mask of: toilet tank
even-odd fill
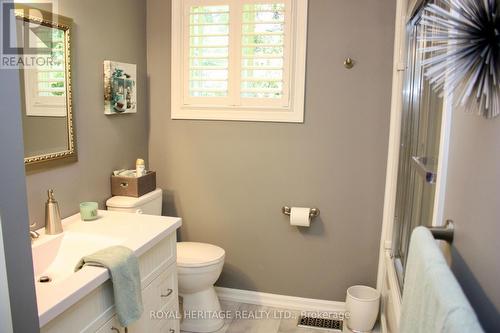
[[[144,195],[139,197],[117,196],[112,197],[106,201],[106,205],[108,210],[113,211],[117,211],[135,213],[145,214],[152,215],[161,215],[162,209],[162,190],[158,188],[157,189]]]

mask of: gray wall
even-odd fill
[[[68,136],[67,123],[68,121],[66,117],[41,117],[27,116],[24,109],[21,111],[22,115],[22,120],[25,157],[30,157],[44,153],[50,153],[63,151],[68,149]]]
[[[73,90],[75,121],[79,162],[30,172],[27,177],[28,198],[30,219],[42,227],[44,219],[44,203],[46,199],[46,189],[54,188],[64,217],[79,211],[79,201],[98,201],[103,209],[105,200],[110,196],[109,177],[113,169],[134,167],[136,157],[148,158],[147,142],[148,138],[147,90],[146,71],[146,3],[139,0],[109,0],[105,1],[93,0],[78,1],[72,0],[58,0],[59,14],[74,18],[72,48]],[[137,64],[138,90],[138,114],[105,116],[103,102],[103,60],[112,60]]]
[[[445,205],[445,218],[455,220],[456,226],[452,267],[468,298],[475,309],[484,328],[489,332],[500,332],[500,290],[499,286],[500,268],[499,256],[500,252],[500,207],[499,203],[500,193],[500,119],[488,121],[473,115],[468,115],[456,109],[453,115],[451,137],[448,175]]]
[[[2,232],[6,267],[9,290],[12,319],[14,332],[38,332],[38,320],[36,304],[28,221],[28,213],[26,207],[26,195],[23,158],[23,142],[21,122],[20,97],[17,70],[0,69],[0,131],[0,156],[2,156],[2,165],[0,175],[0,217]],[[7,328],[0,323],[0,331]]]
[[[158,184],[165,190],[164,213],[183,217],[182,240],[201,241],[219,245],[226,250],[226,264],[218,284],[222,286],[297,296],[343,301],[348,285],[361,283],[375,285],[382,215],[389,122],[395,1],[309,0],[309,17],[305,124],[170,120],[170,1],[148,0],[148,68],[151,118],[150,125],[150,165],[158,172]],[[284,205],[319,207],[322,213],[309,229],[301,230],[290,226],[280,208]],[[341,63],[349,55],[358,62],[353,70],[346,70]]]

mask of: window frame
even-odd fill
[[[307,10],[308,0],[282,0],[286,5],[286,12],[291,18],[285,21],[285,32],[289,40],[284,42],[291,50],[285,54],[283,76],[283,99],[276,100],[240,97],[240,89],[233,86],[240,85],[242,81],[233,79],[241,73],[241,32],[238,36],[233,33],[236,29],[230,27],[235,24],[241,24],[241,9],[245,3],[275,3],[277,0],[172,0],[171,60],[171,119],[178,119],[253,121],[304,123],[305,78],[307,29]],[[229,63],[229,76],[233,80],[228,80],[229,90],[228,98],[224,98],[229,103],[221,103],[221,99],[213,98],[214,103],[193,103],[204,98],[187,98],[189,80],[187,80],[186,46],[189,42],[185,28],[190,6],[195,5],[205,6],[216,5],[230,5],[230,19],[229,52],[238,52],[237,56],[230,56]],[[245,105],[238,105],[243,101]]]
[[[39,70],[35,68],[31,68],[29,69],[24,69],[24,87],[26,108],[26,116],[57,117],[67,117],[66,85],[64,88],[66,93],[60,96],[38,96],[38,82],[39,84],[38,76]]]

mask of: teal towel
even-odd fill
[[[132,250],[123,246],[112,246],[83,257],[75,268],[75,272],[86,265],[104,267],[109,270],[111,277],[113,287],[115,307],[119,322],[124,328],[139,319],[143,312],[143,308],[141,290],[141,282],[138,261]]]
[[[424,227],[416,227],[413,232],[411,237],[408,261],[406,267],[400,325],[400,333],[453,333],[462,332],[479,333],[483,331],[472,308],[453,274],[448,266],[442,253],[429,230]]]

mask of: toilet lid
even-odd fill
[[[214,245],[204,243],[192,242],[177,242],[177,265],[184,267],[196,267],[205,266],[217,263],[224,259],[225,253],[224,249]]]

